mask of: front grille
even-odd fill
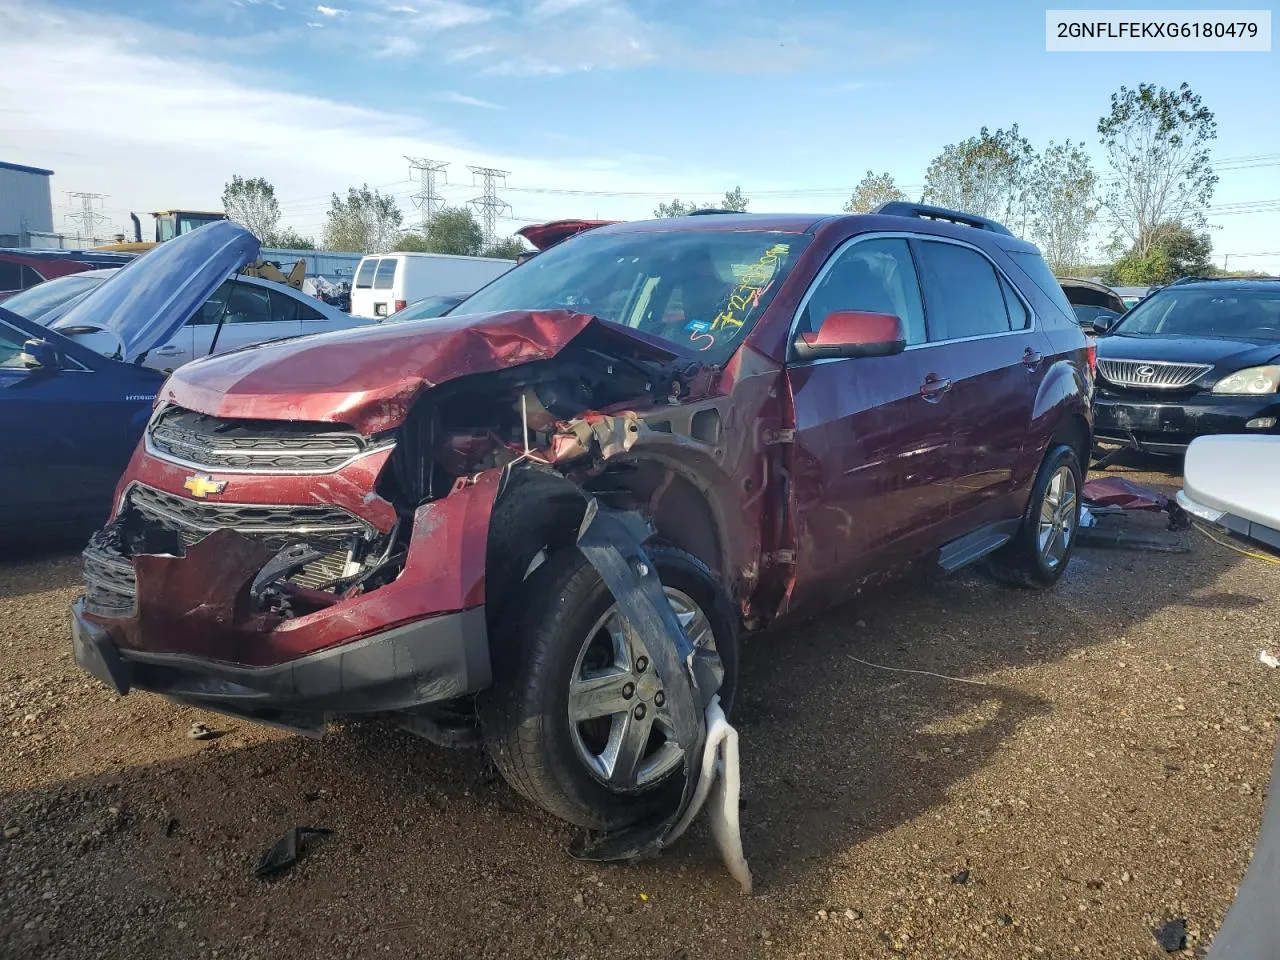
[[[227,528],[261,541],[271,550],[279,550],[294,542],[303,541],[325,552],[323,556],[300,570],[289,579],[303,586],[314,588],[343,576],[358,541],[373,541],[377,532],[366,523],[340,507],[321,505],[267,505],[200,502],[178,496],[141,484],[133,484],[126,495],[126,506],[135,510],[145,525],[161,528],[177,535],[185,548],[194,545],[216,530]]]
[[[313,537],[340,537],[353,534],[369,534],[373,531],[366,523],[340,507],[325,505],[269,505],[198,501],[175,495],[141,484],[134,484],[128,491],[128,503],[144,515],[181,534],[188,546],[210,533],[221,528],[232,528],[247,536],[266,537],[281,536],[285,542]]]
[[[132,563],[105,543],[99,533],[82,553],[83,575],[86,589],[85,596],[85,607],[88,612],[109,617],[130,617],[134,612],[136,588]]]
[[[359,435],[339,425],[282,421],[253,421],[220,419],[174,407],[165,411],[149,428],[147,440],[151,452],[163,458],[216,470],[251,470],[255,472],[300,473],[325,473],[337,470],[355,458],[376,448]]]
[[[1098,371],[1105,380],[1117,386],[1132,388],[1164,390],[1188,387],[1213,367],[1209,364],[1177,363],[1162,361],[1098,359]]]

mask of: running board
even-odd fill
[[[938,564],[944,572],[952,572],[973,563],[1003,546],[1016,534],[1021,524],[1021,518],[990,523],[946,544],[939,549]]]

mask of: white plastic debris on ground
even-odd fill
[[[1280,668],[1280,659],[1278,659],[1266,650],[1262,650],[1259,654],[1259,661],[1271,669]]]
[[[740,791],[740,769],[737,732],[727,721],[717,696],[713,697],[706,709],[707,736],[698,783],[692,800],[682,819],[673,828],[666,841],[668,846],[681,836],[708,800],[708,813],[713,837],[722,859],[730,873],[739,883],[744,894],[751,895],[752,877],[743,852],[739,811]]]
[[[1088,506],[1081,505],[1079,524],[1081,528],[1089,528],[1095,526],[1097,521]]]

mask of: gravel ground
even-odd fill
[[[1187,919],[1190,955],[1216,931],[1248,862],[1263,807],[1276,732],[1279,676],[1257,662],[1259,648],[1280,646],[1280,573],[1192,534],[1176,534],[1190,554],[1079,550],[1064,581],[1051,593],[1012,592],[972,575],[900,588],[842,612],[747,641],[739,714],[744,768],[744,840],[758,895],[741,897],[701,826],[656,862],[603,868],[575,863],[564,852],[570,832],[511,793],[474,751],[445,751],[378,724],[350,725],[315,741],[176,705],[145,693],[119,698],[75,668],[69,652],[65,610],[77,591],[78,565],[72,550],[0,563],[0,951],[6,957],[252,958],[313,957],[747,958],[752,957],[1164,957],[1150,930],[1169,915]],[[327,827],[295,869],[271,882],[250,875],[259,854],[293,825]],[[977,680],[980,684],[872,669],[848,657]],[[189,739],[192,723],[205,723],[217,737]],[[1159,531],[1159,518],[1137,517],[1129,526]],[[1137,479],[1177,485],[1173,476],[1133,474]]]

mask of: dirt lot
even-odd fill
[[[701,828],[656,862],[603,869],[575,863],[563,852],[570,833],[491,778],[479,752],[446,752],[374,723],[345,727],[318,742],[183,708],[142,693],[119,698],[74,668],[64,612],[77,591],[78,567],[72,550],[0,564],[0,864],[0,955],[6,957],[253,958],[370,957],[705,958],[794,957],[1163,957],[1150,932],[1167,914],[1186,918],[1193,948],[1205,944],[1219,925],[1248,861],[1263,807],[1280,703],[1280,677],[1257,662],[1259,648],[1280,646],[1280,573],[1187,532],[1186,555],[1080,550],[1059,589],[1045,594],[1008,591],[973,575],[902,589],[818,621],[747,641],[738,725],[744,742],[745,846],[757,879],[757,897],[741,898]],[[286,829],[296,824],[329,827],[296,869],[271,883],[250,876],[255,859]],[[849,656],[981,681],[980,685],[871,669]],[[195,721],[223,734],[205,742],[186,736]],[[1130,525],[1160,530],[1160,519],[1143,517]]]

